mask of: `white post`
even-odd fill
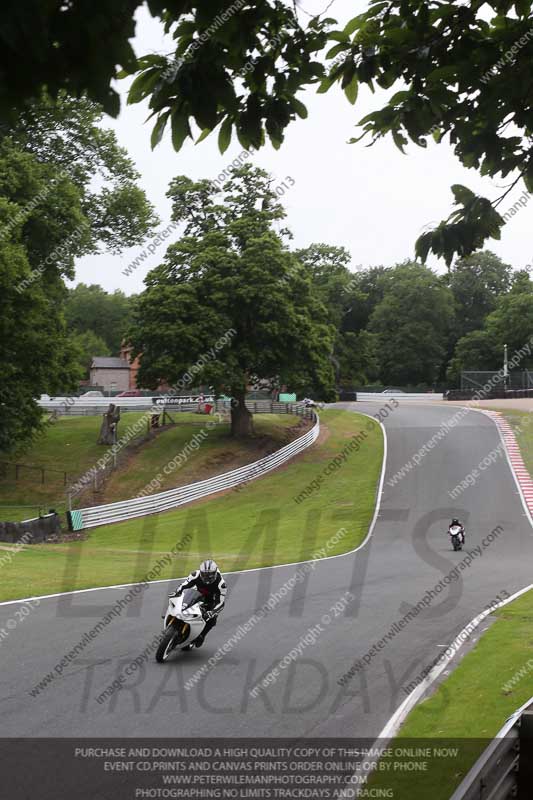
[[[508,361],[507,344],[504,344],[504,363],[503,367],[504,373],[504,386],[506,390],[508,387],[508,382],[509,378],[508,371]]]

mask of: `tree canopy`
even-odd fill
[[[100,107],[85,97],[76,100],[62,93],[53,101],[46,93],[22,112],[11,125],[4,126],[1,136],[10,138],[20,150],[32,154],[41,163],[52,165],[80,188],[83,212],[90,225],[91,237],[87,252],[108,251],[118,253],[123,249],[143,242],[159,221],[139,182],[140,176],[126,150],[119,145],[114,132],[100,126],[103,115]]]
[[[220,150],[227,149],[234,131],[243,147],[261,148],[267,138],[278,148],[291,121],[308,113],[298,94],[313,85],[322,93],[339,84],[352,104],[357,101],[358,85],[395,89],[382,108],[361,119],[362,135],[373,141],[390,134],[402,152],[409,141],[425,148],[429,140],[449,140],[462,164],[492,178],[512,178],[510,186],[495,200],[480,197],[464,186],[452,186],[456,210],[434,230],[421,235],[415,251],[424,260],[430,251],[451,263],[455,255],[466,256],[480,248],[488,237],[498,238],[504,221],[497,208],[513,185],[522,178],[528,191],[533,191],[532,99],[529,74],[533,51],[530,0],[473,0],[461,4],[450,0],[370,0],[367,10],[353,18],[341,29],[333,17],[309,17],[302,8],[280,0],[258,2],[217,0],[145,0],[151,14],[158,17],[175,42],[173,52],[136,57],[129,43],[135,32],[134,14],[143,0],[117,0],[110,16],[105,0],[90,3],[28,0],[23,13],[18,0],[5,0],[0,17],[0,108],[5,119],[39,95],[44,85],[53,98],[63,90],[77,95],[85,91],[109,113],[118,115],[120,98],[110,82],[119,75],[137,75],[129,91],[130,104],[148,99],[154,121],[152,145],[159,143],[168,124],[177,150],[188,137],[202,138],[217,128]]]
[[[68,338],[62,307],[65,293],[63,278],[73,276],[73,252],[82,249],[90,237],[90,230],[82,210],[79,190],[52,167],[38,163],[32,155],[20,152],[8,141],[0,144],[0,372],[2,378],[2,390],[0,398],[0,453],[12,452],[30,440],[41,427],[41,411],[33,399],[43,393],[55,393],[73,388],[77,374],[74,349]],[[41,202],[29,211],[35,196],[41,197]]]
[[[186,222],[186,235],[168,248],[164,262],[149,273],[146,279],[146,291],[139,296],[130,337],[137,351],[142,353],[139,380],[144,385],[156,387],[163,376],[170,384],[178,382],[193,369],[194,385],[205,384],[233,396],[232,433],[237,436],[251,434],[251,419],[244,402],[246,387],[262,379],[279,386],[286,384],[298,392],[313,387],[325,399],[334,398],[334,374],[330,358],[333,346],[333,329],[329,322],[327,310],[318,297],[306,269],[284,243],[283,234],[275,231],[273,225],[285,216],[264,170],[247,166],[232,168],[230,180],[220,190],[208,181],[194,182],[182,175],[172,181],[169,192],[173,205],[173,219]]]
[[[369,322],[369,330],[378,336],[380,375],[383,381],[401,386],[410,383],[432,383],[437,381],[446,353],[447,341],[453,319],[453,297],[451,291],[443,285],[436,274],[429,269],[417,263],[405,263],[390,271],[385,282],[383,298],[374,309]]]
[[[454,328],[454,341],[470,332],[482,328],[485,320],[489,313],[494,310],[499,297],[510,289],[511,284],[512,268],[490,251],[480,251],[470,256],[457,260],[444,280],[454,295],[456,311],[456,318]]]
[[[120,290],[110,293],[105,291],[100,285],[80,283],[68,291],[65,306],[65,315],[69,331],[77,335],[91,333],[104,343],[108,352],[94,352],[93,355],[118,355],[124,337],[130,325],[134,296],[127,296]]]
[[[115,251],[143,240],[156,221],[151,206],[137,183],[137,175],[126,153],[117,144],[113,133],[101,129],[96,125],[102,114],[92,102],[61,97],[56,105],[45,98],[26,109],[15,123],[5,126],[0,133],[0,372],[2,379],[2,394],[0,400],[0,452],[13,452],[27,444],[42,426],[42,413],[34,399],[44,393],[53,394],[70,392],[76,389],[88,356],[80,342],[73,339],[65,318],[66,279],[74,279],[74,258],[101,249]],[[92,326],[106,332],[110,347],[119,348],[120,316],[101,318],[106,309],[93,309]],[[72,314],[73,330],[80,332],[89,330]],[[113,308],[126,300],[123,295],[118,295]],[[99,189],[93,186],[93,177],[99,177]],[[84,293],[80,287],[75,298]]]

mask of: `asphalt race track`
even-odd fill
[[[533,537],[506,459],[500,457],[474,486],[454,501],[448,494],[499,442],[498,430],[489,418],[472,411],[394,487],[386,482],[459,409],[447,405],[402,405],[386,419],[388,456],[379,517],[370,540],[358,552],[322,561],[294,589],[188,692],[184,684],[270,596],[295,574],[298,567],[290,566],[228,575],[229,602],[205,646],[158,666],[152,657],[110,698],[99,704],[95,698],[135,659],[158,632],[168,587],[166,583],[153,584],[128,611],[112,621],[61,674],[33,698],[30,691],[127,590],[123,588],[77,594],[67,599],[47,598],[13,629],[0,645],[0,687],[2,731],[4,737],[147,736],[205,736],[278,737],[377,736],[407,694],[404,690],[477,613],[499,596],[509,595],[530,583]],[[467,551],[480,545],[482,553],[419,614],[370,657],[368,666],[341,687],[337,680],[383,636],[468,554],[452,552],[445,530],[452,513],[467,522]],[[279,678],[254,698],[249,694],[260,678],[274,669],[314,626],[299,656],[279,672]],[[19,605],[0,605],[0,628],[7,628]],[[346,612],[335,616],[334,608],[349,591],[354,596]],[[374,414],[378,405],[355,403],[338,406]],[[306,502],[319,509],[321,496],[317,493]],[[482,541],[500,525],[493,541],[482,547]]]

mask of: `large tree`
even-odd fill
[[[461,372],[466,371],[488,371],[500,369],[503,362],[503,347],[499,347],[496,338],[485,329],[470,332],[461,338],[456,345],[453,357],[450,361],[447,370],[447,378],[458,388],[461,384]],[[477,382],[481,387],[483,382],[480,378]]]
[[[458,340],[469,332],[481,329],[489,313],[493,311],[500,296],[509,290],[511,283],[512,268],[497,256],[489,251],[480,251],[470,256],[457,260],[444,279],[454,294],[456,313],[456,320],[454,328],[454,339]]]
[[[533,333],[533,283],[527,274],[521,273],[521,280],[516,280],[510,291],[499,299],[496,308],[487,318],[485,328],[501,351],[504,343],[508,345],[510,355],[514,350],[519,350],[530,341]],[[522,362],[522,367],[533,365],[533,357],[527,355]]]
[[[308,114],[298,95],[301,90],[318,82],[321,93],[339,83],[351,103],[355,103],[359,84],[386,89],[397,86],[383,107],[362,120],[363,132],[375,140],[390,133],[400,150],[409,142],[425,147],[428,140],[449,140],[462,164],[492,178],[512,176],[511,186],[523,178],[527,191],[533,191],[532,97],[529,72],[533,54],[532,0],[429,0],[370,0],[367,10],[352,19],[342,29],[329,17],[309,17],[305,9],[282,0],[232,0],[178,0],[145,0],[150,13],[159,17],[175,41],[174,52],[136,58],[129,41],[135,33],[134,15],[143,0],[116,0],[110,15],[105,0],[63,2],[59,0],[27,0],[23,8],[18,0],[4,0],[0,20],[0,107],[5,118],[46,86],[53,96],[63,88],[75,94],[85,90],[111,114],[119,114],[119,98],[111,83],[121,65],[125,74],[138,74],[130,90],[129,103],[148,98],[155,121],[152,143],[160,141],[166,124],[170,126],[174,145],[178,150],[187,137],[203,136],[218,127],[220,148],[224,151],[235,131],[243,147],[260,147],[267,137],[278,147],[291,120]],[[498,238],[504,221],[496,209],[509,189],[493,200],[477,196],[464,186],[454,186],[457,209],[446,222],[419,237],[417,252],[423,259],[431,249],[450,264],[454,255],[465,256],[480,248],[488,237]],[[333,45],[323,58],[322,52],[327,42]]]
[[[81,207],[81,192],[71,181],[52,167],[38,163],[34,157],[15,148],[11,142],[4,140],[0,147],[0,453],[11,453],[29,441],[39,429],[42,421],[41,411],[33,399],[43,393],[57,393],[74,389],[77,376],[76,352],[68,338],[62,309],[65,293],[63,278],[73,278],[74,255],[82,253],[90,244],[91,236],[90,227]],[[36,196],[41,201],[33,206]]]
[[[146,279],[146,290],[138,299],[131,337],[137,351],[142,353],[139,379],[143,385],[156,387],[162,378],[179,386],[185,375],[194,374],[194,384],[208,384],[233,397],[231,434],[246,437],[252,432],[252,419],[244,404],[247,386],[263,378],[299,391],[312,386],[325,399],[333,398],[333,369],[329,359],[333,345],[333,332],[326,309],[316,295],[311,281],[300,261],[289,251],[280,233],[274,232],[274,223],[283,219],[284,213],[265,171],[247,166],[232,169],[230,179],[220,191],[207,179],[195,182],[182,175],[171,182],[168,194],[173,204],[173,219],[185,223],[184,236],[168,248],[164,263],[150,272]]]
[[[467,334],[458,341],[448,369],[448,377],[458,385],[461,371],[468,370],[496,370],[502,366],[504,345],[508,345],[509,358],[512,358],[514,352],[522,349],[530,340],[533,329],[533,283],[525,270],[514,273],[510,290],[497,299],[494,310],[485,318],[483,327]],[[533,357],[525,354],[517,368],[524,369],[533,367]]]
[[[30,106],[9,126],[5,126],[0,136],[8,137],[22,150],[33,155],[39,162],[53,166],[66,175],[81,191],[82,208],[91,228],[91,252],[105,251],[118,252],[127,247],[142,243],[157,224],[158,219],[139,182],[140,176],[126,150],[118,144],[115,133],[101,126],[103,109],[85,97],[75,100],[62,92],[54,102],[46,93]]]
[[[416,384],[430,384],[437,380],[446,357],[446,348],[450,327],[453,321],[453,295],[433,271],[417,263],[404,263],[389,271],[385,282],[383,298],[370,317],[369,330],[377,335],[379,343],[379,358],[382,382],[399,385]]]
[[[74,258],[103,249],[115,251],[143,240],[156,222],[152,209],[143,192],[136,184],[137,175],[129,158],[117,144],[113,133],[98,128],[101,112],[91,101],[60,98],[56,105],[45,97],[27,109],[14,123],[4,126],[0,133],[0,278],[1,327],[0,376],[2,392],[0,449],[8,453],[27,444],[41,427],[41,412],[34,399],[42,393],[63,393],[75,390],[80,368],[75,364],[80,350],[68,335],[64,314],[66,291],[64,279],[74,279]]]
[[[335,367],[336,381],[340,385],[364,384],[378,375],[376,343],[376,337],[364,330],[368,321],[369,313],[366,317],[364,326],[359,324],[360,318],[364,316],[369,297],[363,289],[363,273],[349,271],[351,256],[345,248],[319,243],[296,251],[295,255],[306,267],[320,297],[328,310],[331,323],[336,327],[336,333],[332,361]]]

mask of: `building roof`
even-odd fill
[[[95,368],[102,369],[130,369],[129,363],[124,359],[117,357],[93,357],[91,365],[91,369]]]

